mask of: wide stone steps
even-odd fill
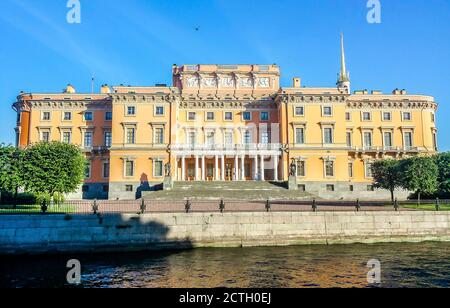
[[[174,190],[166,191],[148,192],[143,195],[144,199],[161,200],[182,200],[186,198],[193,200],[215,200],[220,199],[242,201],[269,200],[311,200],[316,197],[306,192],[296,191],[290,191],[286,189],[285,183],[277,182],[276,183],[247,181],[243,182],[236,181],[232,182],[174,182]]]

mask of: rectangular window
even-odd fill
[[[326,177],[334,177],[334,161],[326,161],[325,164],[325,173]]]
[[[299,184],[298,186],[298,190],[301,192],[306,192],[306,185],[304,184]]]
[[[128,116],[132,116],[136,115],[136,107],[134,106],[128,106],[127,109],[127,114]]]
[[[269,144],[270,142],[270,136],[269,132],[262,132],[261,135],[261,143],[264,144]]]
[[[392,116],[391,112],[383,112],[383,120],[386,121],[390,121],[392,120]]]
[[[86,132],[85,131],[84,138],[84,147],[92,147],[92,139],[93,135],[92,132],[88,132],[90,131]]]
[[[135,129],[133,128],[127,128],[127,134],[126,143],[129,144],[135,144]]]
[[[403,121],[410,121],[412,120],[412,116],[411,112],[403,112]]]
[[[353,178],[354,176],[354,167],[353,162],[349,162],[348,165],[348,173],[350,178]]]
[[[133,192],[133,185],[126,185],[125,188],[126,192]]]
[[[363,112],[362,117],[363,121],[371,121],[372,117],[371,118],[371,113],[369,112]]]
[[[303,144],[305,143],[304,128],[296,128],[296,144]]]
[[[214,132],[208,132],[206,138],[206,142],[208,146],[214,146],[215,144],[215,136]]]
[[[133,177],[134,175],[134,161],[129,161],[128,159],[125,163],[125,176],[128,177]]]
[[[349,191],[352,192],[354,191],[354,185],[349,185]]]
[[[206,115],[206,120],[209,121],[214,121],[215,119],[215,113],[213,112],[207,112]]]
[[[365,174],[366,178],[371,178],[373,177],[372,168],[372,163],[368,162],[365,162]]]
[[[433,133],[433,146],[436,151],[438,151],[437,136],[437,134],[435,133]]]
[[[392,133],[390,132],[385,132],[384,135],[384,146],[387,148],[391,148],[392,146]]]
[[[405,132],[404,135],[404,145],[406,148],[410,148],[413,147],[413,141],[412,132]]]
[[[154,161],[154,176],[157,177],[163,177],[163,161]]]
[[[367,191],[374,192],[375,190],[373,185],[368,185],[367,187]]]
[[[162,128],[156,128],[155,131],[155,137],[154,143],[157,144],[164,144],[164,129]]]
[[[225,112],[225,120],[228,121],[232,121],[233,119],[233,113],[231,112]]]
[[[42,112],[42,120],[45,121],[50,121],[51,117],[51,113],[49,112]]]
[[[347,121],[351,121],[351,113],[350,112],[346,112],[345,116],[346,120]]]
[[[105,120],[108,121],[112,121],[112,112],[108,111],[110,112],[106,112],[105,115]]]
[[[164,111],[164,107],[162,106],[156,106],[155,113],[158,116],[163,116],[165,112]]]
[[[246,121],[251,121],[251,113],[249,112],[243,112],[243,120]]]
[[[331,184],[330,184],[326,185],[326,187],[327,191],[332,192],[336,191],[335,190],[335,186]]]
[[[214,165],[212,164],[207,164],[206,169],[206,174],[207,178],[213,178],[214,176]]]
[[[323,116],[332,116],[332,107],[328,106],[324,106],[323,109]]]
[[[306,175],[305,161],[297,161],[297,165],[296,163],[297,169],[296,167],[297,171],[297,176],[300,177],[305,177]]]
[[[188,144],[192,145],[190,146],[195,146],[196,144],[196,133],[194,132],[189,132],[188,135]]]
[[[435,120],[435,114],[433,113],[431,113],[431,119],[432,123],[435,123],[436,118]]]
[[[250,131],[245,131],[244,136],[244,144],[251,144],[252,140],[251,133]]]
[[[112,146],[112,133],[110,132],[105,132],[104,137],[104,143],[105,147],[109,147],[108,148]]]
[[[269,121],[269,113],[267,112],[261,112],[260,115],[260,120],[263,121]]]
[[[226,132],[225,135],[225,144],[228,145],[232,145],[233,143],[233,133],[231,132]],[[243,138],[246,140],[248,140],[245,137]],[[247,132],[246,133],[247,135]]]
[[[41,135],[41,141],[45,142],[49,142],[50,140],[50,132],[42,132]]]
[[[104,163],[103,161],[103,178],[109,178],[110,170],[110,165],[109,161],[105,161]]]
[[[364,147],[367,148],[371,148],[372,146],[372,132],[364,132]]]
[[[304,107],[302,106],[298,106],[296,107],[295,108],[295,115],[298,116],[304,116]]]
[[[91,112],[85,112],[84,115],[84,120],[87,121],[93,121],[93,113]]]
[[[346,142],[348,147],[352,147],[352,132],[347,132],[346,135]]]
[[[64,112],[63,119],[65,121],[71,121],[72,119],[72,113],[70,112]]]
[[[89,162],[86,164],[85,173],[85,179],[90,179],[91,177],[91,162]]]
[[[63,136],[62,141],[63,143],[70,144],[71,142],[71,132],[63,132]]]
[[[188,121],[195,121],[196,119],[196,113],[194,112],[188,112]]]
[[[333,142],[333,129],[331,128],[324,128],[324,143],[327,144],[332,144]]]

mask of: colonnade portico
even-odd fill
[[[218,154],[214,155],[208,154],[175,154],[174,157],[175,166],[174,181],[244,181],[248,180],[259,181],[263,181],[270,180],[279,181],[279,155],[258,154],[252,155],[245,154],[237,155],[232,155]],[[267,178],[266,174],[268,170],[273,170],[273,176]]]

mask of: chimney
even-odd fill
[[[296,88],[301,88],[301,78],[295,77],[297,78],[293,78],[293,87]]]

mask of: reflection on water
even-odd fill
[[[228,249],[202,249],[178,252],[126,254],[111,254],[75,256],[11,258],[0,260],[0,287],[65,287],[66,265],[68,259],[78,258],[82,263],[83,287],[251,287],[368,287],[366,276],[369,269],[365,266],[370,259],[380,259],[382,266],[382,287],[450,287],[450,262],[448,258],[450,243],[422,243],[417,244],[344,245]]]

